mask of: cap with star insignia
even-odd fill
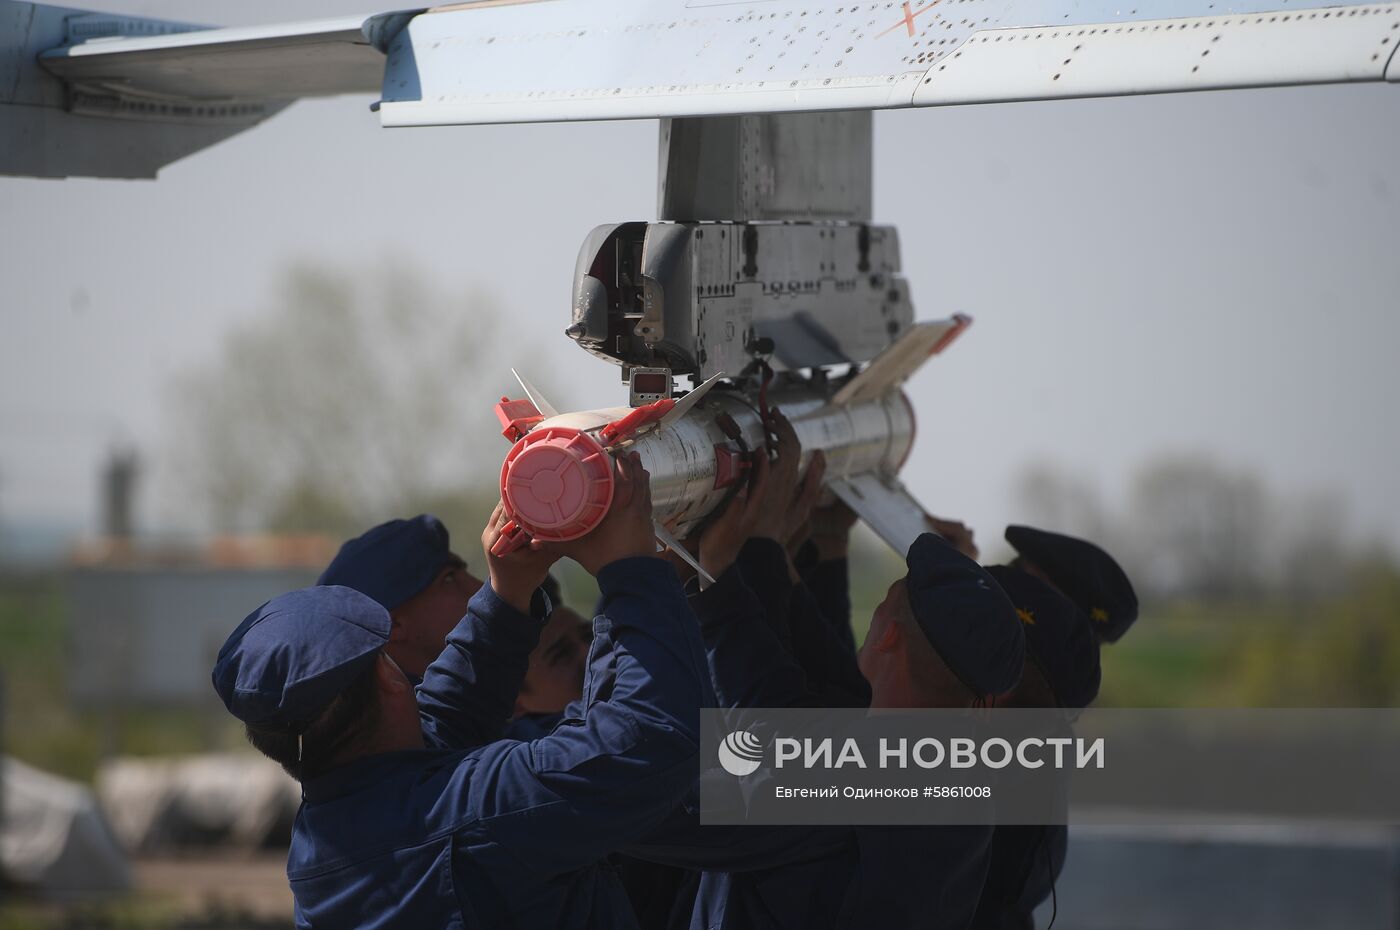
[[[1026,526],[1013,525],[1006,528],[1005,537],[1033,573],[1037,573],[1077,605],[1089,618],[1095,632],[1102,641],[1117,642],[1138,617],[1138,601],[1129,579],[1119,564],[1100,547],[1085,540]]]
[[[1101,681],[1099,646],[1088,617],[1075,604],[1048,584],[1025,572],[1008,566],[991,566],[987,570],[1009,597],[1024,625],[1027,656],[1042,673],[1061,707],[1082,708],[1088,706],[1097,696]]]

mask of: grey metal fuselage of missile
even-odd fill
[[[737,389],[716,388],[682,418],[666,428],[649,431],[620,446],[619,451],[637,452],[650,477],[655,520],[663,524],[677,520],[677,535],[683,537],[731,494],[746,473],[746,456],[765,447],[765,433],[757,407]],[[903,392],[895,389],[871,401],[848,405],[831,405],[826,391],[816,384],[792,384],[773,391],[768,400],[791,420],[802,446],[804,467],[813,452],[820,449],[826,455],[828,483],[867,474],[896,474],[908,455],[914,441],[915,421],[911,405]],[[558,414],[541,422],[540,427],[565,427],[591,433],[631,412],[627,407]]]

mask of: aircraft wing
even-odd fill
[[[181,103],[281,100],[359,92],[376,94],[382,85],[385,55],[372,44],[375,34],[397,14],[355,16],[280,25],[215,29],[192,27],[159,35],[133,35],[84,41],[49,50],[39,56],[42,66],[74,88],[130,98]]]
[[[40,176],[154,177],[160,167],[260,123],[296,98],[358,92],[377,93],[382,86],[385,58],[382,47],[417,11],[359,16],[273,26],[216,29],[204,26],[5,0],[0,0],[0,174]]]
[[[1129,8],[1115,0],[888,0],[848,4],[843,0],[482,0],[432,8],[275,26],[217,29],[0,0],[0,172],[9,174],[151,176],[159,166],[258,122],[301,96],[378,92],[380,121],[387,126],[618,119],[931,106],[1331,82],[1399,80],[1400,0],[1247,0],[1224,9],[1209,0],[1141,0]],[[101,128],[73,117],[145,123]]]
[[[1129,6],[1116,0],[915,0],[849,4],[839,0],[504,0],[436,7],[413,19],[389,46],[381,118],[387,126],[683,116],[928,106],[1346,81],[1384,80],[1400,35],[1400,4],[1327,0],[1258,0],[1225,6],[1205,0],[1142,0]]]

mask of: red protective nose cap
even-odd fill
[[[570,427],[537,428],[516,442],[506,458],[501,471],[501,495],[512,517],[536,539],[546,541],[566,541],[579,538],[595,528],[607,512],[614,494],[612,460],[597,441],[588,434]]]

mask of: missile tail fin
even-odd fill
[[[829,489],[859,516],[873,531],[902,557],[920,535],[931,530],[930,518],[919,502],[896,477],[868,473],[850,478],[827,481]]]
[[[682,417],[700,401],[718,381],[726,377],[726,373],[721,371],[697,386],[684,397],[677,401],[675,405],[658,423],[658,428],[665,428]]]
[[[839,390],[832,400],[833,405],[846,405],[874,400],[900,386],[932,356],[938,354],[972,323],[972,318],[960,314],[946,320],[917,323],[873,360],[865,369]]]
[[[695,570],[699,576],[709,583],[714,583],[715,579],[703,569],[698,561],[672,533],[663,525],[659,522],[654,522],[654,530],[656,537],[672,551],[674,552]]]
[[[513,367],[511,372],[529,399],[543,417],[550,418],[558,415],[558,411],[543,395],[540,391]]]

